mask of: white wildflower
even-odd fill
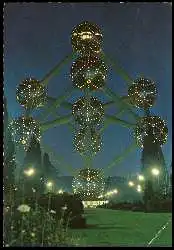
[[[28,212],[30,211],[30,207],[27,205],[23,204],[21,205],[16,209],[23,213]]]
[[[61,208],[64,210],[68,209],[67,208],[67,206],[66,203],[64,207]]]
[[[32,237],[35,237],[35,233],[33,231],[31,234]]]
[[[50,210],[50,213],[55,214],[56,214],[56,211],[52,210]]]

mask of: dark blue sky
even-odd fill
[[[67,55],[72,51],[70,37],[72,29],[84,20],[92,21],[100,26],[104,35],[104,43],[103,48],[104,52],[120,63],[133,79],[142,75],[155,81],[158,89],[158,98],[156,103],[152,110],[153,113],[160,116],[167,121],[169,131],[168,142],[163,146],[163,150],[167,165],[171,163],[172,151],[172,74],[172,8],[170,4],[158,3],[130,3],[126,4],[112,3],[9,3],[5,5],[4,22],[4,89],[8,104],[8,109],[10,116],[15,117],[19,116],[22,110],[16,101],[15,96],[16,88],[22,79],[26,77],[31,76],[42,79],[46,73]],[[124,175],[130,173],[135,173],[140,171],[140,166],[141,150],[138,148],[132,152],[120,163],[109,171],[105,168],[112,160],[116,156],[120,154],[133,141],[131,130],[114,124],[106,128],[103,134],[103,144],[101,152],[99,152],[94,160],[94,167],[101,167],[106,169],[106,175]],[[52,148],[58,155],[63,157],[65,162],[70,165],[75,169],[83,167],[83,162],[79,154],[73,151],[72,142],[73,136],[66,124],[49,130],[42,136],[42,142]],[[63,67],[61,73],[52,80],[48,86],[48,92],[50,96],[57,97],[65,92],[65,89],[72,84],[69,74],[71,62]],[[113,69],[109,68],[108,71],[107,85],[120,95],[127,95],[127,87],[125,83],[116,73]],[[63,164],[58,164],[54,158],[54,163],[66,174]],[[78,93],[69,100],[76,101],[79,95]],[[123,117],[129,121],[131,116],[127,113]],[[66,114],[62,108],[57,114]],[[102,97],[101,100],[108,100],[110,99]],[[117,111],[112,108],[110,112]]]

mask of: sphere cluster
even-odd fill
[[[83,97],[73,104],[72,109],[72,113],[74,117],[75,121],[76,121],[81,125],[83,126],[90,125],[92,126],[99,125],[99,122],[103,119],[104,115],[104,109],[102,104],[97,98],[91,97],[89,102],[84,98],[86,97]]]
[[[102,34],[100,28],[95,24],[94,24],[87,21],[81,23],[73,29],[71,37],[71,41],[73,49],[73,50],[82,55],[91,54],[99,54],[101,51],[102,38]]]
[[[31,117],[26,117],[22,116],[12,121],[9,126],[12,132],[12,136],[14,141],[17,145],[23,145],[24,149],[27,151],[31,141],[32,137],[35,137],[39,142],[41,138],[41,135],[40,126],[38,122]]]
[[[45,87],[37,80],[33,78],[28,78],[22,81],[22,82],[17,89],[16,94],[16,98],[20,105],[21,105],[26,109],[33,109],[41,106],[45,104],[46,100],[46,94]]]
[[[95,169],[88,168],[84,169],[81,169],[78,173],[78,175],[74,177],[72,185],[74,193],[79,195],[80,196],[82,200],[93,200],[98,198],[98,196],[102,195],[104,191],[105,186],[104,175],[103,171],[100,169]]]
[[[164,120],[160,119],[160,117],[156,116],[149,116],[145,117],[142,117],[137,124],[136,128],[135,129],[135,135],[137,142],[138,146],[143,147],[144,143],[144,138],[149,135],[153,137],[152,138],[153,143],[158,143],[161,145],[165,143],[167,141],[168,129]]]
[[[104,63],[100,58],[94,56],[86,55],[88,56],[79,57],[73,64],[71,68],[71,78],[74,85],[76,87],[83,89],[87,88],[91,90],[95,90],[103,87],[105,83],[106,73],[107,75],[107,69]]]
[[[85,150],[89,150],[95,154],[99,151],[100,151],[101,147],[101,137],[99,133],[94,129],[90,128],[90,138],[89,136],[86,128],[81,128],[83,129],[80,129],[79,133],[76,134],[74,138],[74,144],[76,151],[77,151],[82,154],[83,154],[87,151]]]
[[[154,82],[148,79],[142,78],[137,78],[139,79],[135,80],[128,90],[128,94],[129,98],[131,104],[139,108],[149,109],[154,103],[156,99],[157,95],[157,90]]]

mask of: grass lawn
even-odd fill
[[[148,213],[150,214],[140,212],[122,211],[98,208],[94,209],[85,209],[85,215],[87,219],[88,229],[81,229],[71,230],[72,235],[79,238],[79,245],[86,246],[90,245],[97,246],[107,245],[114,246],[147,246],[147,244],[155,235],[168,220],[172,217],[171,213]],[[153,242],[151,246],[172,246],[172,226],[170,221],[166,229],[163,230],[157,239]]]

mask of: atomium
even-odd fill
[[[93,152],[91,153],[95,154],[100,151],[101,147],[101,137],[99,133],[93,128],[90,128],[90,130],[86,129],[88,128],[83,128],[81,129],[80,129],[79,133],[78,133],[75,135],[73,143],[76,150],[77,151],[81,154],[83,154],[88,151]],[[89,133],[90,131],[90,135]]]
[[[78,172],[77,176],[74,177],[72,184],[74,194],[77,194],[83,200],[95,200],[101,195],[103,195],[104,190],[105,186],[104,175],[103,171],[101,169],[97,169],[86,168],[82,169]]]
[[[164,120],[157,116],[149,116],[145,117],[142,117],[137,124],[134,133],[135,133],[135,137],[137,141],[137,145],[141,147],[143,147],[144,143],[144,139],[145,137],[150,135],[152,137],[152,141],[153,143],[157,143],[160,145],[164,144],[167,141],[168,129]]]
[[[142,78],[137,78],[139,79],[135,80],[128,90],[128,94],[129,98],[131,104],[139,108],[142,108],[147,109],[154,105],[157,95],[157,90],[154,82],[148,79]]]
[[[21,105],[26,109],[32,109],[37,108],[44,105],[46,101],[46,94],[45,87],[37,80],[33,78],[28,78],[24,80],[20,83],[18,88],[17,89],[16,94],[16,98],[20,105]]]
[[[104,86],[107,72],[107,69],[103,61],[97,57],[91,56],[85,56],[83,57],[79,57],[73,64],[71,68],[71,78],[73,83],[75,87],[82,89],[86,89],[87,88],[91,90],[95,90],[103,87]]]
[[[101,52],[102,38],[102,34],[100,28],[95,24],[86,21],[84,22],[83,22],[74,28],[72,32],[71,39],[72,46],[74,51],[82,55],[90,54],[94,54],[96,55],[100,53]]]
[[[35,120],[31,117],[27,117],[23,116],[14,120],[10,123],[9,128],[11,131],[12,137],[17,146],[22,145],[26,151],[27,151],[30,144],[31,140],[33,137],[36,138],[37,141],[40,141],[41,137],[40,125],[38,121]]]
[[[74,117],[75,121],[77,121],[80,125],[84,126],[89,125],[94,126],[99,125],[99,122],[102,121],[102,120],[104,116],[104,109],[102,104],[97,98],[91,97],[89,101],[83,97],[73,104],[72,109],[72,113]]]

